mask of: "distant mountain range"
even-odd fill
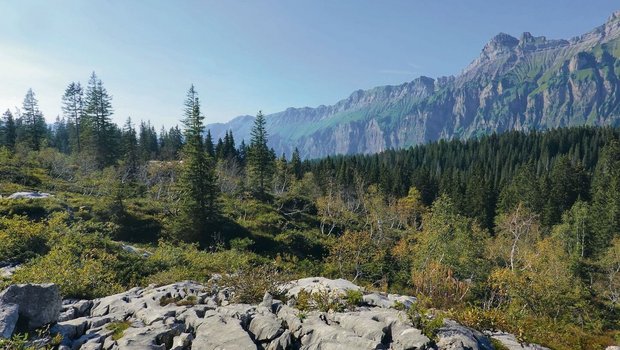
[[[336,154],[374,153],[393,148],[402,148],[440,139],[465,138],[510,130],[546,129],[565,126],[586,125],[620,125],[620,10],[611,16],[606,23],[583,35],[567,40],[550,40],[542,36],[536,38],[526,31],[519,39],[501,32],[485,45],[480,55],[460,75],[434,79],[424,76],[398,86],[384,86],[354,92],[347,98],[329,106],[290,108],[266,117],[271,146],[279,153],[290,155],[294,148],[298,147],[303,157],[313,158]],[[248,140],[253,121],[253,116],[240,116],[226,123],[208,125],[215,139],[222,137],[227,130],[232,130],[237,141]]]

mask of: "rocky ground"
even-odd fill
[[[52,345],[58,349],[114,349],[193,350],[238,349],[449,349],[493,350],[492,337],[509,349],[545,349],[536,345],[519,344],[513,335],[502,333],[482,333],[463,326],[451,320],[443,320],[433,340],[423,334],[422,330],[414,328],[406,310],[417,302],[415,298],[390,294],[366,293],[359,287],[345,280],[331,280],[323,278],[307,278],[294,281],[282,286],[280,297],[284,302],[267,293],[258,305],[232,303],[233,290],[213,284],[203,285],[187,281],[159,287],[135,288],[123,293],[93,300],[61,300],[58,287],[54,285],[13,285],[0,294],[0,336],[7,338],[19,330],[32,330],[51,324],[48,334],[34,343]],[[331,310],[323,312],[328,306]]]

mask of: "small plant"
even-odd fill
[[[113,332],[112,335],[112,339],[116,341],[122,338],[124,334],[125,330],[126,330],[130,327],[131,323],[128,321],[116,321],[118,322],[113,322],[108,324],[105,328]]]
[[[421,330],[423,334],[433,340],[436,336],[438,331],[443,325],[443,316],[438,313],[434,313],[425,307],[418,301],[411,306],[407,312],[407,314],[411,322],[413,327]]]
[[[162,296],[160,299],[159,303],[162,307],[166,306],[170,304],[175,304],[181,300],[180,298],[176,297],[172,297]]]
[[[305,289],[301,289],[297,296],[295,307],[302,312],[310,310],[310,308],[311,294],[307,291]]]
[[[17,334],[12,337],[13,338],[7,339],[0,338],[0,349],[23,350],[29,350],[35,348],[28,344],[28,334]]]
[[[407,309],[406,305],[403,303],[399,301],[395,301],[392,307],[396,310],[401,311],[403,311]]]
[[[298,319],[303,322],[307,317],[307,313],[302,311],[300,311],[297,315]]]
[[[490,341],[492,345],[495,350],[511,350],[503,344],[498,340],[493,338],[490,338]]]
[[[186,298],[182,300],[176,302],[176,305],[179,306],[192,306],[197,304],[197,297],[193,295],[191,295]]]
[[[362,292],[358,290],[353,290],[351,289],[346,291],[346,295],[345,298],[347,306],[350,308],[361,305],[363,301],[363,296]]]

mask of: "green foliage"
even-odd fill
[[[362,304],[363,298],[363,294],[361,291],[355,290],[348,290],[347,289],[345,298],[347,306],[351,308],[352,307],[358,306]]]
[[[248,169],[250,186],[260,199],[264,199],[268,185],[271,181],[274,171],[274,155],[267,146],[268,138],[266,127],[266,121],[264,116],[260,110],[255,119],[251,134],[251,139],[248,151]]]
[[[214,171],[213,160],[206,152],[202,135],[204,127],[203,123],[204,117],[201,113],[199,100],[193,84],[188,91],[185,103],[185,118],[183,122],[185,126],[184,132],[186,141],[183,151],[183,164],[180,185],[182,189],[181,208],[181,214],[177,223],[176,234],[177,238],[186,241],[205,241],[208,228],[212,226],[219,213],[218,197],[219,193],[216,184],[216,176]]]
[[[422,330],[422,333],[431,339],[435,338],[439,329],[443,326],[444,320],[442,315],[427,308],[418,301],[411,306],[407,311],[407,315],[413,327]]]
[[[107,324],[105,329],[112,331],[112,339],[116,341],[120,340],[123,336],[125,331],[132,325],[129,321],[116,321]]]

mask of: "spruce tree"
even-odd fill
[[[116,157],[116,141],[114,136],[116,131],[115,125],[111,121],[111,116],[113,113],[111,102],[111,97],[103,86],[102,82],[93,71],[86,92],[84,113],[84,122],[87,126],[90,152],[94,155],[95,159],[100,167],[104,167],[113,163]]]
[[[215,150],[213,141],[212,136],[210,130],[207,130],[207,134],[205,140],[205,148],[210,157],[215,157]]]
[[[124,169],[122,179],[122,183],[134,181],[137,177],[139,167],[138,144],[136,132],[130,117],[129,116],[122,130],[121,146],[123,155],[123,167]]]
[[[11,150],[14,150],[15,148],[17,133],[15,120],[11,112],[7,109],[3,116],[3,130],[2,128],[3,134],[2,145],[6,147]]]
[[[292,171],[296,179],[300,180],[303,176],[303,172],[302,163],[300,155],[298,148],[295,148],[292,154],[292,156],[290,164]]]
[[[183,149],[183,171],[181,180],[184,193],[183,197],[182,218],[181,226],[184,230],[179,238],[192,241],[198,240],[202,241],[207,237],[203,237],[217,217],[219,212],[218,203],[218,188],[212,160],[206,152],[203,140],[204,118],[200,110],[200,102],[193,84],[188,91],[185,103],[185,117],[183,121],[186,144]]]
[[[43,116],[38,107],[38,102],[32,89],[29,89],[24,99],[23,106],[22,120],[24,135],[24,140],[32,150],[39,150],[46,132],[46,125]]]
[[[251,139],[248,151],[248,160],[249,182],[256,195],[263,198],[266,193],[266,187],[270,184],[274,169],[274,157],[267,145],[268,140],[268,136],[266,128],[266,121],[262,111],[259,111],[255,119],[253,127],[251,131]]]
[[[73,132],[75,140],[75,144],[77,153],[81,153],[81,129],[82,127],[81,122],[84,111],[83,94],[83,90],[79,82],[71,82],[66,89],[62,99],[62,110],[69,123],[73,125],[74,130]]]

